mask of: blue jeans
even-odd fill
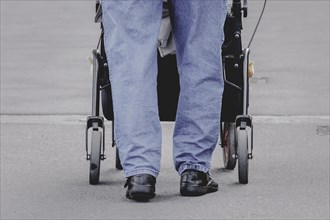
[[[124,171],[124,175],[127,177],[142,173],[157,176],[160,170],[161,152],[161,127],[158,113],[157,94],[157,37],[160,29],[162,14],[162,0],[102,0],[105,47],[109,65],[114,107],[115,139],[119,150],[119,154]],[[180,80],[180,93],[173,139],[173,155],[175,167],[179,174],[188,169],[193,169],[205,172],[209,172],[212,153],[217,143],[219,134],[221,104],[223,89],[223,83],[221,53],[221,47],[223,40],[223,27],[227,9],[227,0],[170,0],[170,9],[177,54],[177,58]]]

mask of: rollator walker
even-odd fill
[[[247,0],[232,0],[231,8],[228,12],[224,27],[225,38],[222,48],[222,53],[223,73],[224,83],[224,90],[222,101],[220,132],[220,144],[223,149],[223,155],[224,167],[229,170],[234,170],[238,161],[238,175],[239,183],[246,184],[248,183],[249,160],[253,158],[253,130],[252,117],[248,114],[249,100],[249,79],[253,73],[253,67],[249,60],[250,51],[249,47],[242,49],[242,42],[241,34],[242,26],[242,17],[247,17]],[[92,86],[92,114],[87,118],[86,137],[86,159],[90,161],[89,178],[90,184],[94,185],[99,183],[101,161],[106,159],[105,154],[105,122],[104,118],[112,122],[112,147],[116,147],[116,143],[114,136],[113,109],[113,105],[111,91],[111,85],[109,79],[109,71],[104,46],[104,38],[101,3],[97,0],[95,22],[100,24],[101,34],[96,49],[93,50],[92,67],[92,73],[93,77]],[[160,36],[158,43],[158,88],[157,86],[159,114],[161,121],[175,121],[176,111],[180,89],[178,71],[176,63],[174,42],[171,32],[167,2],[163,3],[163,18]],[[116,161],[115,165],[118,170],[122,169],[118,153],[118,149],[116,148]],[[100,101],[102,106],[103,116],[100,114]],[[259,24],[262,14],[261,15],[257,24]]]

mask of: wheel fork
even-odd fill
[[[86,160],[90,160],[90,155],[88,149],[88,131],[91,127],[93,130],[97,130],[102,129],[103,133],[102,131],[103,140],[102,147],[103,152],[100,156],[101,161],[106,159],[104,152],[105,152],[105,137],[104,132],[105,134],[104,118],[100,116],[89,116],[87,119],[87,124],[85,133],[86,139]]]
[[[236,122],[235,120],[236,126],[236,128],[239,128],[241,130],[246,130],[247,126],[248,127],[251,129],[251,133],[250,137],[251,143],[250,153],[248,153],[248,159],[253,159],[253,153],[252,155],[253,147],[253,130],[252,117],[249,115],[240,115],[236,117]],[[236,157],[237,159],[237,155],[236,153]]]

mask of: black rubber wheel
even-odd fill
[[[225,123],[224,128],[223,135],[224,133],[223,153],[223,157],[224,167],[229,170],[233,170],[236,166],[236,160],[235,156],[236,152],[235,150],[236,146],[236,127],[235,123]]]
[[[91,147],[90,166],[90,179],[89,177],[90,184],[95,185],[99,183],[100,169],[101,150],[102,138],[102,133],[101,131],[93,130],[92,133]]]
[[[123,168],[121,164],[121,161],[120,161],[118,148],[116,146],[116,168],[119,170],[123,170]]]
[[[237,149],[238,157],[238,171],[239,183],[243,184],[247,184],[248,182],[248,135],[246,130],[239,130],[237,131],[238,141]]]

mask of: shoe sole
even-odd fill
[[[150,186],[144,186],[146,185],[141,186],[137,186],[135,185],[126,193],[126,197],[129,199],[132,199],[138,201],[145,201],[151,199],[155,197],[154,187]]]
[[[183,196],[200,196],[204,195],[208,193],[216,192],[218,189],[217,187],[213,187],[209,186],[205,187],[199,186],[192,186],[186,185],[188,186],[182,186],[180,189],[180,194]]]

